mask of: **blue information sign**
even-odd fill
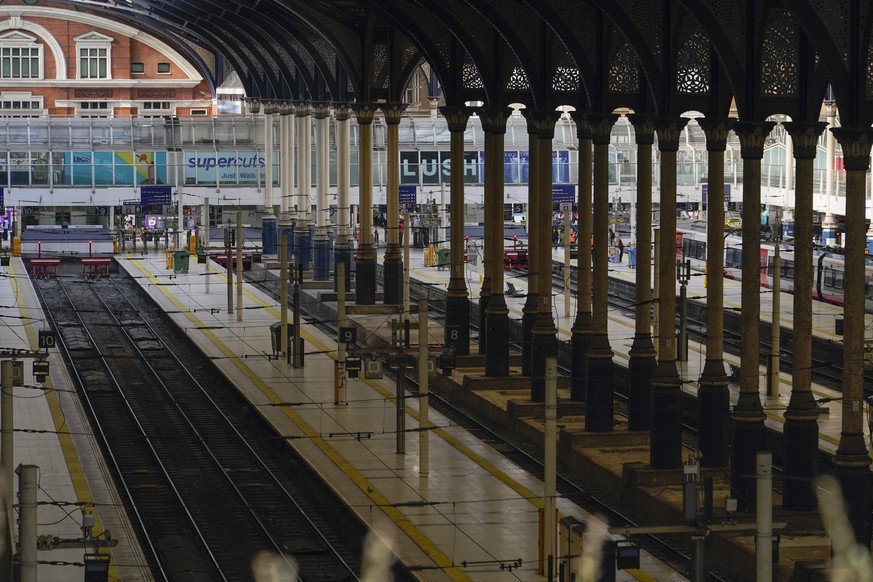
[[[731,202],[731,184],[726,183],[724,186],[724,202],[729,203]],[[701,184],[701,194],[703,203],[708,203],[708,184],[704,183],[705,184]]]
[[[417,186],[413,185],[399,185],[399,205],[415,205],[417,200],[416,201],[417,193]]]
[[[169,186],[140,186],[140,205],[168,205],[172,204],[172,188]]]
[[[575,185],[552,185],[552,191],[553,203],[564,204],[572,204],[576,202],[575,197],[576,188]]]

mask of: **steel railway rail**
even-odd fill
[[[259,551],[294,555],[303,580],[356,580],[359,540],[350,543],[334,526],[349,519],[330,515],[331,500],[299,501],[322,486],[300,487],[301,473],[296,466],[280,466],[273,436],[253,435],[250,418],[231,413],[238,404],[219,400],[215,373],[204,369],[198,379],[186,369],[198,358],[194,352],[186,356],[187,365],[162,341],[168,330],[155,330],[142,316],[154,308],[131,304],[122,288],[110,279],[87,282],[62,278],[38,281],[37,289],[59,335],[73,373],[115,473],[128,500],[157,579],[172,580],[193,574],[209,580],[249,580],[251,559]]]

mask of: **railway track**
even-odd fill
[[[62,278],[38,280],[36,288],[57,332],[69,366],[128,507],[156,580],[251,580],[251,559],[261,551],[293,557],[299,577],[308,581],[356,580],[364,528],[303,465],[276,435],[260,427],[260,419],[225,386],[219,375],[189,343],[162,320],[164,316],[141,296],[138,286],[129,280]]]

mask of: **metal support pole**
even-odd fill
[[[773,565],[772,545],[773,541],[772,504],[772,453],[760,450],[757,454],[757,464],[756,468],[757,482],[756,505],[756,546],[757,564],[756,582],[768,582],[772,581]]]
[[[20,507],[19,542],[20,550],[20,582],[37,582],[37,503],[38,467],[34,465],[20,465],[17,471],[19,478]]]
[[[410,220],[410,216],[407,211],[404,215],[404,224],[405,234],[403,244],[404,248],[403,261],[403,318],[408,320],[410,313],[410,244],[413,234]]]
[[[690,576],[691,582],[704,582],[706,578],[705,565],[705,537],[701,535],[692,535],[692,552],[690,568]]]
[[[335,406],[346,402],[347,381],[346,372],[346,344],[343,340],[342,333],[339,334],[337,348],[337,383],[334,402]],[[338,328],[342,328],[346,324],[345,302],[346,304],[345,291],[346,265],[343,261],[336,264],[337,274],[337,290]]]
[[[571,315],[571,292],[570,288],[571,266],[571,251],[570,234],[572,219],[572,206],[568,204],[564,204],[564,234],[563,238],[564,246],[563,280],[564,288],[564,316],[568,319]]]
[[[654,344],[658,346],[660,331],[660,311],[659,307],[660,299],[659,285],[660,277],[659,269],[655,267],[653,277],[652,317],[652,333]],[[654,244],[653,257],[659,257],[660,247],[661,242],[660,239],[660,228],[654,228]],[[650,268],[650,266],[645,266],[645,268]]]
[[[236,265],[237,279],[237,322],[243,321],[243,250],[244,236],[242,226],[242,212],[237,210],[236,217],[236,223],[237,235],[236,240],[237,250],[237,261]]]
[[[545,407],[544,414],[545,418],[544,451],[544,519],[545,527],[543,542],[546,556],[549,561],[549,571],[550,575],[554,556],[557,556],[556,489],[557,443],[557,359],[553,357],[547,357],[545,363]]]
[[[4,518],[0,524],[0,539],[3,543],[0,547],[0,578],[6,577],[11,580],[13,550],[11,537],[13,493],[13,360],[3,360],[0,364],[0,406],[0,476],[0,501]]]
[[[302,352],[301,319],[300,290],[301,283],[303,276],[303,264],[298,264],[298,274],[293,286],[293,321],[294,337],[291,352],[293,354],[292,367],[299,368],[303,366]]]
[[[677,360],[683,362],[688,362],[688,344],[687,321],[687,285],[690,280],[690,260],[677,263],[677,274],[680,284],[680,316],[679,335],[677,345]]]
[[[396,333],[400,331],[399,324],[400,320],[394,320],[392,328],[392,336],[396,342],[395,346],[398,350],[397,358],[398,362],[396,373],[396,388],[395,392],[396,402],[396,454],[405,454],[405,413],[404,408],[405,400],[404,395],[405,373],[405,356],[402,350],[402,342]]]
[[[774,247],[773,263],[772,308],[771,335],[771,351],[769,361],[768,390],[768,397],[775,398],[779,397],[780,346],[781,296],[781,262],[779,244]]]
[[[280,340],[279,353],[283,354],[287,359],[289,345],[288,328],[288,239],[288,229],[284,224],[280,228],[280,247],[279,251],[280,271],[280,291],[279,295],[280,305]]]
[[[233,314],[233,277],[232,260],[231,237],[232,228],[230,219],[228,218],[226,223],[225,238],[226,277],[227,279],[227,294],[228,314]]]
[[[419,314],[419,352],[418,357],[419,403],[419,473],[421,477],[427,477],[429,470],[429,431],[430,427],[429,414],[429,380],[428,371],[429,349],[428,316],[428,302],[426,298],[418,300]]]

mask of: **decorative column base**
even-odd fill
[[[403,301],[403,263],[401,259],[397,258],[389,258],[387,255],[383,262],[384,278],[383,286],[384,294],[384,305],[400,305]]]
[[[489,301],[489,310],[486,314],[486,323],[487,335],[489,339],[487,343],[485,367],[485,375],[491,377],[507,377],[509,373],[509,317],[505,302],[500,302],[496,297]],[[499,301],[503,306],[498,305]]]
[[[528,295],[528,300],[523,308],[523,312],[521,320],[522,326],[522,360],[521,375],[527,377],[532,376],[532,335],[538,313],[536,306],[536,296]]]
[[[298,221],[294,233],[294,246],[297,254],[296,259],[296,264],[303,265],[304,269],[308,269],[311,262],[312,250],[312,242],[309,229],[306,225]]]
[[[727,466],[730,460],[730,440],[729,436],[730,420],[730,404],[729,381],[724,370],[724,362],[720,360],[708,360],[705,364],[699,383],[698,397],[699,407],[699,428],[698,441],[701,454],[701,464],[705,467],[722,467]]]
[[[734,417],[734,437],[731,466],[731,493],[738,501],[738,511],[748,513],[754,512],[756,508],[756,459],[758,451],[766,451],[766,435],[763,415],[756,413],[736,413]]]
[[[547,328],[533,330],[532,338],[531,402],[545,402],[545,386],[546,358],[557,356],[557,343],[556,332]]]
[[[450,295],[446,299],[446,317],[445,340],[446,346],[453,350],[454,355],[459,356],[469,355],[470,351],[470,299],[466,296],[459,297]]]
[[[817,473],[817,464],[819,441],[819,433],[816,411],[809,411],[805,414],[793,413],[789,410],[785,415],[786,419],[783,430],[784,440],[786,444],[784,461],[783,490],[783,508],[787,510],[802,511],[814,511],[818,504],[814,486],[814,479]]]
[[[262,248],[265,255],[277,254],[277,248],[276,239],[277,241],[276,221],[275,217],[265,218],[262,221]]]
[[[487,311],[491,298],[490,294],[486,295],[484,294],[479,297],[479,343],[478,354],[488,354],[488,340],[489,338],[487,320],[488,318]]]
[[[681,467],[682,461],[681,422],[681,379],[676,371],[675,362],[672,360],[658,363],[653,381],[652,401],[653,411],[657,411],[657,418],[653,418],[650,445],[650,464],[653,468],[666,469],[676,469]]]
[[[613,352],[610,346],[606,335],[591,335],[591,341],[587,354],[587,370],[588,378],[586,394],[586,405],[585,430],[589,432],[612,432],[614,425],[614,383]]]
[[[374,305],[376,297],[376,264],[375,257],[370,257],[362,258],[360,254],[356,262],[355,290],[356,298],[355,302],[360,305]]]
[[[570,399],[575,402],[586,402],[586,397],[588,378],[588,364],[587,353],[591,345],[592,322],[591,312],[579,312],[572,328],[571,343],[571,354]]]
[[[329,279],[330,271],[330,242],[327,233],[318,233],[314,239],[314,260],[313,279],[319,281],[325,281]]]
[[[867,455],[838,455],[834,459],[833,463],[835,476],[840,483],[846,512],[857,542],[865,551],[869,550],[871,542],[871,529],[873,525],[871,519],[873,484],[871,485],[870,460]],[[857,435],[863,448],[863,435]],[[841,443],[841,447],[847,435],[843,433]]]
[[[652,417],[653,381],[657,366],[657,357],[650,334],[636,334],[631,348],[629,352],[628,373],[628,393],[629,397],[628,420],[628,429],[632,431],[647,431],[651,429]]]

